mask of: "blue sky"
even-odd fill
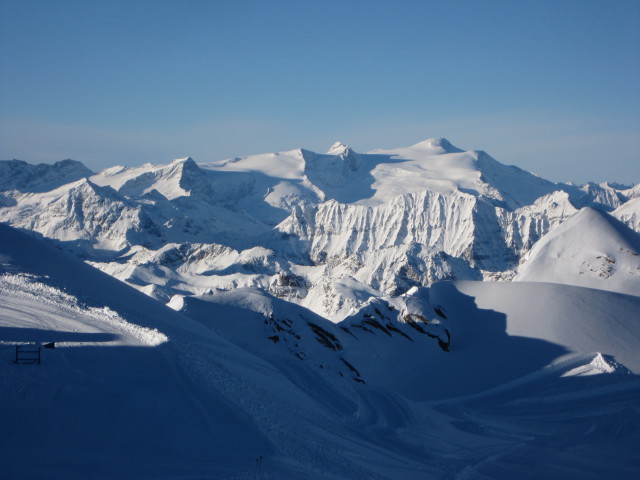
[[[116,164],[164,163],[189,154],[199,162],[300,147],[323,152],[337,139],[359,151],[409,145],[430,137],[444,136],[463,149],[483,149],[503,163],[517,165],[552,180],[640,182],[640,2],[635,0],[476,1],[286,1],[0,0],[0,157],[45,163],[71,157],[96,170]]]

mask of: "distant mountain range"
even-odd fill
[[[325,155],[300,149],[199,164],[189,157],[165,165],[115,166],[94,174],[78,162],[67,160],[51,165],[31,165],[18,161],[0,162],[0,221],[44,236],[110,274],[166,303],[175,295],[199,295],[211,290],[227,290],[242,287],[254,288],[308,308],[328,319],[339,321],[358,310],[369,297],[399,296],[415,286],[427,286],[439,280],[511,280],[520,268],[519,278],[556,280],[560,277],[532,272],[530,265],[544,263],[532,249],[541,238],[587,206],[607,217],[615,217],[637,232],[640,228],[640,187],[590,183],[582,186],[552,183],[514,166],[503,165],[482,151],[461,151],[445,139],[435,137],[405,148],[358,153],[337,141]],[[600,247],[579,260],[590,264],[620,248],[630,252],[630,263],[623,272],[617,266],[611,281],[601,276],[596,287],[640,295],[637,267],[637,241],[628,244],[602,234],[602,242],[612,241],[611,249]],[[564,283],[594,287],[591,277],[577,266],[561,276]],[[569,244],[585,234],[578,225],[567,237]],[[566,255],[566,248],[555,246],[556,253]]]

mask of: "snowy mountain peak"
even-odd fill
[[[640,235],[609,214],[589,207],[585,207],[541,239],[533,248],[520,268],[515,280],[557,283],[609,290],[640,296]]]
[[[632,243],[634,248],[640,249],[638,241],[638,234],[612,216],[600,210],[589,207],[584,207],[575,215],[565,223],[565,228],[569,228],[574,225],[581,224],[587,225],[595,231],[600,232],[605,232],[607,236],[614,237],[630,247]]]
[[[85,171],[88,170],[81,162],[71,159],[63,159],[65,160],[58,161],[53,164],[53,168],[64,169],[62,168],[68,169],[72,169]]]
[[[440,137],[430,138],[416,144],[411,147],[417,149],[430,150],[435,151],[432,153],[437,153],[441,154],[448,153],[458,153],[463,151],[450,143],[446,138]]]
[[[174,159],[171,163],[174,164],[180,164],[191,163],[195,164],[196,163],[190,156],[186,156],[188,157]]]
[[[53,189],[70,182],[90,176],[94,173],[80,162],[68,159],[56,162],[52,165],[46,164],[33,165],[20,160],[0,161],[0,190],[6,191],[15,189],[24,192],[44,192]]]
[[[339,155],[344,153],[351,149],[350,148],[349,146],[337,141],[331,146],[327,152],[327,154],[332,155]]]

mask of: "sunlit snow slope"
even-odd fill
[[[519,281],[540,281],[582,286],[625,293],[640,296],[640,235],[610,215],[591,208],[585,207],[577,214],[542,238],[528,254],[515,279]]]

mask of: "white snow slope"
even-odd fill
[[[334,324],[301,307],[258,290],[213,291],[201,297],[175,297],[171,304],[180,314],[33,237],[0,224],[0,379],[2,423],[0,474],[3,478],[252,478],[419,479],[442,478],[637,478],[640,473],[640,383],[636,374],[640,371],[640,297],[583,288],[542,283],[442,282],[395,298],[371,299],[342,323]],[[16,343],[56,341],[56,349],[43,349],[42,365],[12,364]]]
[[[514,280],[519,281],[539,281],[582,286],[620,292],[640,296],[640,235],[615,218],[605,213],[586,206],[574,216],[542,238],[527,255]]]

